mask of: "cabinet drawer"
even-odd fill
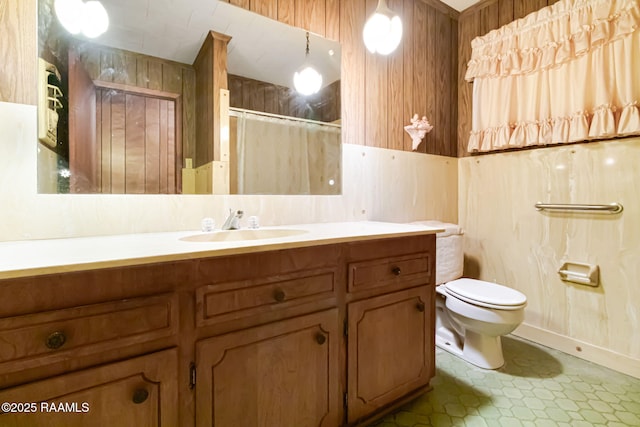
[[[176,333],[178,325],[178,306],[177,297],[171,293],[158,296],[131,299],[0,319],[0,372],[10,364],[10,371],[28,368],[79,356],[100,352],[169,336]]]
[[[203,326],[219,322],[227,321],[255,315],[274,310],[312,302],[316,300],[333,296],[335,288],[335,272],[331,270],[315,270],[268,278],[204,286],[196,289],[196,321],[198,326]]]
[[[170,427],[179,425],[178,416],[178,386],[177,375],[178,357],[176,349],[171,349],[120,362],[71,373],[11,388],[0,390],[0,402],[27,403],[29,409],[16,412],[0,412],[0,426],[7,427],[41,426],[58,427],[114,426],[123,427],[162,426]]]
[[[430,255],[427,253],[418,253],[403,256],[383,258],[351,263],[349,265],[348,292],[355,292],[390,285],[394,285],[398,288],[428,284],[432,273]]]

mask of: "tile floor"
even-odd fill
[[[432,382],[434,389],[372,425],[378,427],[407,426],[470,426],[507,427],[530,426],[569,426],[573,427],[600,426],[616,427],[640,426],[640,380],[546,347],[512,336],[503,338],[503,347],[506,361],[505,366],[495,371],[483,370],[467,363],[445,351],[436,348],[436,376]]]

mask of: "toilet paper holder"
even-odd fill
[[[599,286],[599,266],[584,263],[570,262],[565,262],[558,271],[561,280],[578,284],[595,287]]]

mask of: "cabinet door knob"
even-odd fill
[[[281,289],[276,289],[273,294],[274,299],[278,302],[282,302],[284,301],[286,297],[285,292]]]
[[[326,336],[323,334],[319,332],[318,332],[315,337],[317,343],[320,345],[324,344],[326,341]]]
[[[146,389],[142,388],[138,389],[136,389],[133,394],[132,401],[136,404],[140,404],[146,401],[149,395],[149,393]]]
[[[391,271],[395,276],[399,276],[401,273],[401,268],[397,266],[394,266]]]
[[[66,342],[66,337],[64,333],[60,331],[55,331],[46,338],[45,343],[46,347],[53,350],[61,348]]]
[[[424,312],[425,310],[425,304],[422,302],[418,302],[416,305],[417,310],[420,312]]]

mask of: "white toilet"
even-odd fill
[[[436,345],[456,355],[473,364],[486,369],[496,369],[504,365],[501,341],[501,336],[510,333],[523,321],[526,296],[518,291],[498,284],[472,279],[462,278],[463,264],[462,230],[458,225],[432,221],[422,221],[416,223],[446,229],[436,235]]]

